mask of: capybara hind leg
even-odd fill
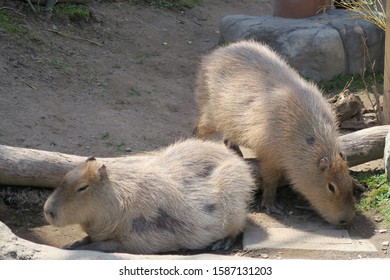
[[[204,140],[210,138],[216,131],[215,127],[209,123],[208,119],[206,116],[202,115],[199,119],[199,120],[194,130],[193,131],[193,135],[197,137],[197,138],[204,139]]]
[[[234,143],[227,139],[224,139],[224,142],[225,146],[232,150],[241,157],[243,157],[243,155],[238,145],[234,144]]]
[[[263,179],[263,190],[261,206],[265,209],[268,214],[273,213],[282,214],[283,208],[283,206],[276,201],[276,194],[279,181],[281,173],[280,172],[262,167]]]

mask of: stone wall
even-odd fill
[[[356,14],[343,10],[333,9],[313,17],[302,19],[290,19],[275,17],[270,15],[257,17],[241,15],[230,15],[223,18],[220,24],[220,43],[224,43],[247,39],[252,39],[268,44],[278,52],[296,69],[303,75],[314,80],[327,80],[336,75],[346,73],[352,74],[361,73],[364,69],[371,70],[374,64],[374,71],[383,71],[384,63],[384,44],[385,32],[375,25],[365,20],[356,18]]]

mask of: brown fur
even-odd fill
[[[264,45],[251,41],[243,41],[219,48],[203,59],[198,74],[196,93],[196,98],[200,116],[195,131],[198,137],[205,139],[217,132],[234,144],[252,148],[261,163],[264,186],[262,205],[269,211],[279,211],[275,204],[275,196],[279,179],[283,174],[289,179],[296,190],[303,194],[326,220],[334,224],[345,224],[354,217],[354,200],[352,192],[352,183],[347,164],[340,154],[337,126],[334,115],[329,105],[315,85],[304,80],[274,52]]]
[[[242,231],[245,225],[247,209],[255,185],[248,166],[242,159],[222,145],[210,142],[193,139],[180,142],[154,153],[121,158],[115,163],[105,165],[92,157],[67,174],[63,180],[46,202],[44,208],[45,215],[49,223],[55,226],[62,226],[79,223],[90,236],[68,247],[73,248],[136,253],[152,253],[172,251],[183,249],[202,249],[214,242],[226,238],[233,238]]]

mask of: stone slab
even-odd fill
[[[279,223],[275,222],[268,227],[263,223],[257,219],[252,219],[244,233],[243,242],[243,250],[272,249],[289,249],[322,250],[344,251],[365,252],[376,252],[377,250],[373,244],[366,239],[351,238],[347,230],[343,229],[338,229],[324,228],[324,225],[313,223],[307,223],[304,228],[280,227]]]

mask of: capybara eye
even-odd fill
[[[335,193],[335,188],[333,184],[331,183],[329,183],[328,186],[329,190],[333,193]]]
[[[88,185],[84,185],[80,187],[77,191],[77,192],[81,192],[85,190],[90,186]]]

